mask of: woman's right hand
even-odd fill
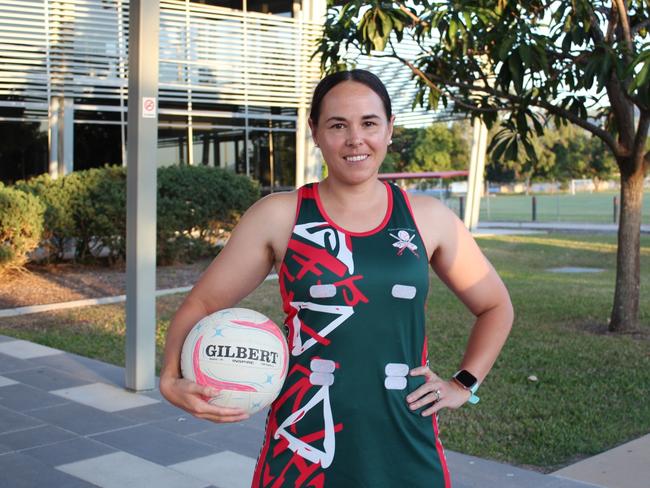
[[[219,392],[215,388],[207,386],[203,386],[182,377],[169,377],[161,376],[160,383],[160,390],[162,394],[170,403],[188,412],[198,418],[207,420],[218,423],[228,423],[241,421],[249,418],[249,416],[244,410],[236,408],[220,407],[208,403],[206,399],[214,396]]]

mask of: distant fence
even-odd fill
[[[617,223],[620,209],[620,196],[617,190],[618,182],[612,181],[603,181],[596,184],[591,180],[572,180],[567,189],[562,189],[559,183],[534,183],[530,188],[532,195],[524,195],[525,185],[521,183],[498,184],[490,182],[485,186],[491,193],[481,196],[480,221],[511,222],[567,222],[590,223]],[[440,199],[462,219],[466,202],[467,180],[455,181],[443,186],[442,180],[438,180],[436,188],[415,189],[415,184],[410,183],[409,193],[424,193]],[[650,224],[650,194],[646,191],[642,212],[642,224]],[[644,187],[650,190],[650,176],[644,180]],[[598,189],[608,189],[608,191],[594,191]],[[411,177],[417,179],[417,173]]]
[[[481,198],[480,220],[484,221],[547,222],[617,223],[618,219],[620,202],[618,193],[611,192],[589,193],[538,195],[527,196],[523,195],[502,196],[493,195]],[[650,225],[650,198],[645,198],[643,205],[643,213],[642,222]],[[455,209],[460,207],[460,202],[449,205]]]

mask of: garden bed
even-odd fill
[[[112,267],[64,263],[47,265],[29,265],[25,271],[4,277],[0,285],[0,309],[13,308],[34,305],[57,303],[69,301],[120,295],[126,293],[126,275],[124,267]],[[209,263],[209,259],[190,264],[180,264],[158,267],[156,275],[157,289],[166,289],[193,285]]]

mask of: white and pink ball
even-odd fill
[[[212,404],[219,406],[243,409],[250,414],[254,414],[272,403],[279,394],[287,374],[289,355],[286,339],[277,325],[264,315],[253,310],[242,308],[229,308],[210,314],[199,321],[189,333],[184,343],[181,356],[181,368],[183,377],[202,385],[212,386],[220,392],[208,401]]]

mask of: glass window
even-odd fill
[[[199,130],[195,128],[193,131],[193,159],[195,165],[213,166],[215,165],[214,142],[214,136],[211,130]]]
[[[244,131],[235,127],[195,127],[193,130],[193,161],[194,165],[202,165],[219,167],[233,171],[242,174],[246,174],[246,165],[244,148],[245,146],[245,135]]]
[[[238,153],[237,147],[239,142],[235,140],[225,140],[223,141],[219,141],[219,166],[226,169],[235,171]]]
[[[166,166],[187,164],[187,137],[188,133],[187,128],[159,128],[158,133],[158,147],[157,151],[158,167]]]
[[[0,122],[0,182],[11,183],[47,172],[49,164],[48,151],[48,136],[46,123],[36,122]]]
[[[239,0],[239,1],[235,0],[231,1],[227,0],[192,0],[192,3],[197,3],[215,6],[230,8],[232,9],[243,10],[243,1]]]
[[[263,193],[266,193],[283,189],[293,189],[295,182],[295,132],[271,132],[267,130],[254,130],[249,133],[250,138],[251,152],[250,164],[252,177],[260,182]]]
[[[243,130],[220,130],[214,132],[215,164],[217,166],[234,171],[240,174],[247,174],[245,150],[245,134]]]
[[[293,0],[271,0],[261,1],[249,0],[247,3],[247,7],[248,11],[252,11],[287,16],[291,17],[292,15]]]
[[[81,170],[100,167],[107,165],[122,165],[122,153],[121,130],[119,125],[88,124],[84,123],[75,123],[74,128],[74,170]]]
[[[247,0],[247,10],[253,12],[267,13],[291,17],[293,8],[293,0],[268,0],[264,1],[252,0]],[[239,10],[244,10],[243,1],[215,0],[191,0],[193,3],[197,3]]]

